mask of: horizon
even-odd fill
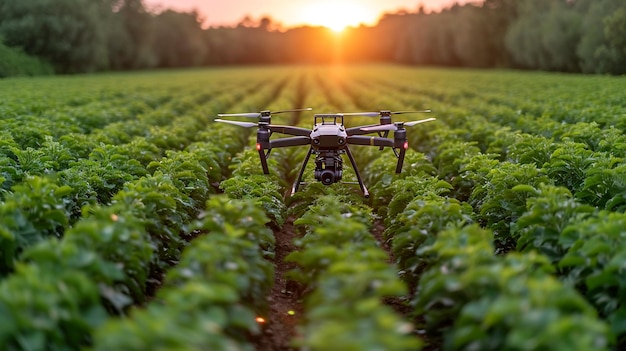
[[[233,27],[248,18],[254,22],[266,17],[270,18],[274,24],[285,29],[303,26],[324,26],[339,32],[348,27],[356,27],[362,25],[374,26],[385,14],[403,12],[417,12],[421,6],[425,12],[438,12],[455,4],[479,3],[483,0],[424,0],[420,1],[406,0],[321,0],[302,0],[298,1],[278,0],[268,0],[261,2],[254,0],[235,0],[229,3],[212,0],[144,0],[146,8],[153,12],[157,12],[169,9],[186,12],[197,11],[203,20],[203,27]]]

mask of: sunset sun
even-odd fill
[[[302,15],[303,20],[307,23],[326,27],[336,32],[340,32],[349,26],[357,26],[361,23],[371,22],[375,19],[375,15],[371,13],[365,8],[361,6],[356,2],[346,1],[325,1],[314,3],[303,8]]]

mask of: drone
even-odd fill
[[[298,177],[292,187],[291,195],[294,195],[303,183],[302,178],[311,155],[315,155],[315,168],[314,175],[315,179],[325,185],[330,185],[341,181],[343,174],[343,162],[342,155],[346,154],[358,179],[358,184],[365,197],[369,197],[369,193],[363,181],[349,146],[354,145],[372,146],[379,147],[381,151],[386,147],[391,148],[398,159],[395,172],[401,172],[408,144],[405,127],[409,127],[436,119],[432,118],[406,122],[392,122],[391,115],[414,113],[428,113],[432,110],[404,111],[396,111],[382,110],[378,112],[363,112],[315,114],[313,128],[311,129],[285,125],[276,125],[271,123],[272,114],[292,112],[311,111],[313,108],[303,108],[278,111],[273,112],[268,110],[250,113],[218,114],[218,117],[238,117],[258,119],[257,123],[217,118],[213,121],[249,128],[257,127],[257,134],[256,149],[259,154],[262,169],[264,174],[269,174],[267,160],[272,150],[278,148],[301,146],[309,146],[308,152],[302,164]],[[379,123],[347,128],[343,125],[345,116],[380,117]],[[269,140],[274,133],[292,136]],[[393,131],[393,138],[388,138],[389,131]],[[375,132],[378,136],[366,136]]]

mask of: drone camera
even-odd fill
[[[342,179],[342,172],[341,170],[329,169],[326,169],[322,170],[316,170],[315,173],[315,179],[321,182],[325,185],[330,185],[339,181]]]
[[[335,181],[335,175],[333,171],[327,170],[323,170],[325,171],[321,171],[321,173],[319,176],[319,180],[325,185],[329,185],[334,183]]]
[[[332,151],[325,151],[320,154],[316,159],[316,166],[314,174],[316,180],[320,181],[323,185],[330,185],[335,183],[341,181],[342,177],[342,173],[341,157],[336,152]]]

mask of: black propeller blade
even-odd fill
[[[388,131],[395,131],[403,128],[406,126],[410,127],[418,124],[433,121],[437,118],[428,118],[428,119],[406,122],[397,122],[393,124],[388,124],[376,126],[368,127],[361,128],[361,130],[369,132]]]
[[[219,119],[216,119],[213,121],[218,122],[225,123],[239,126],[247,128],[256,127],[258,126],[258,123],[246,122],[239,121],[235,121]]]

